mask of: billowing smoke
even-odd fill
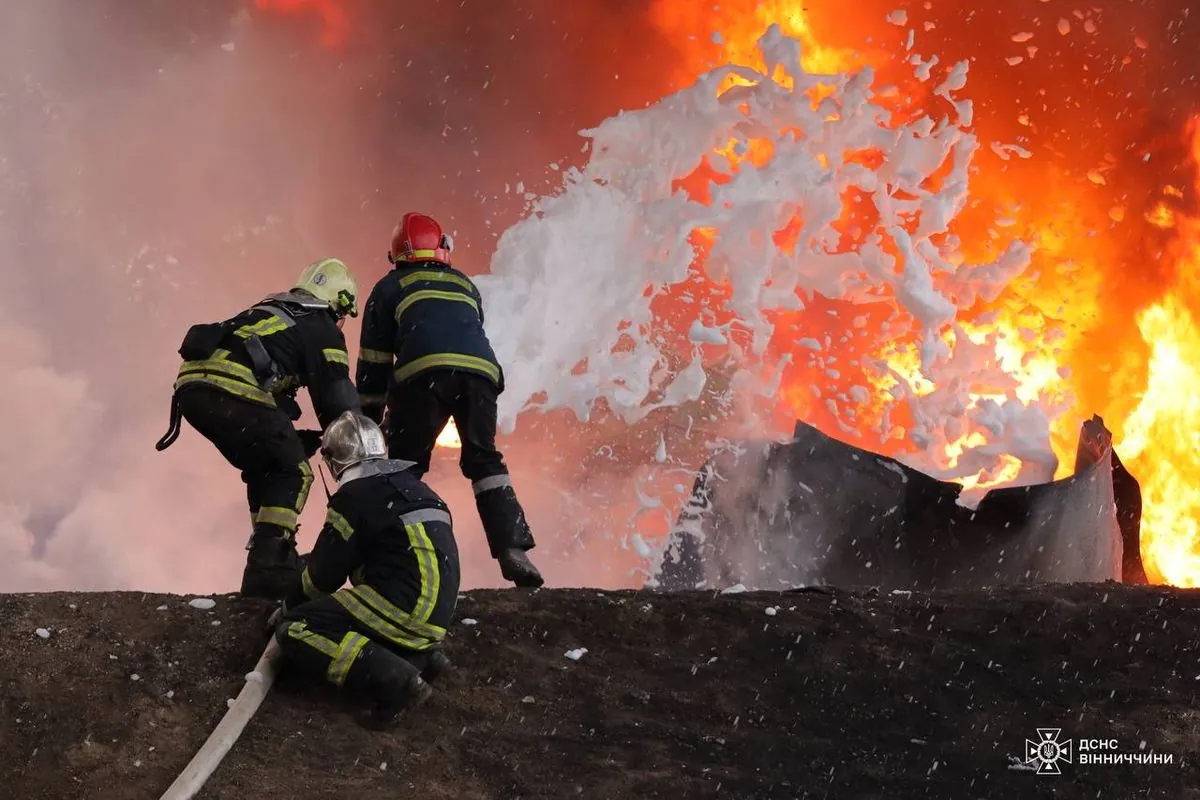
[[[621,82],[611,63],[644,64],[655,49],[618,36],[591,37],[630,24],[621,7],[596,10],[543,2],[513,8],[439,3],[420,11],[386,2],[345,3],[345,29],[325,38],[320,17],[272,13],[235,0],[197,2],[18,0],[0,10],[0,249],[5,288],[0,297],[0,341],[7,378],[0,402],[0,555],[9,564],[0,591],[127,588],[184,591],[236,589],[249,529],[239,475],[190,427],[166,454],[152,447],[165,428],[179,338],[191,323],[222,318],[289,283],[310,260],[334,254],[348,262],[366,288],[386,270],[387,238],[398,216],[411,208],[438,215],[456,236],[458,262],[467,272],[485,271],[495,235],[520,216],[527,192],[544,188],[548,163],[578,154],[575,130],[602,119],[622,102],[642,103],[657,92],[654,83]],[[448,450],[434,474],[457,513],[468,584],[499,584],[498,571],[486,557],[469,492]],[[536,521],[540,493],[538,477],[521,478],[541,457],[506,439],[505,447]],[[302,548],[316,535],[324,505],[319,482],[303,519]],[[554,558],[558,533],[539,530],[543,563]],[[587,581],[548,566],[552,580]],[[353,358],[359,329],[352,321],[346,330]]]

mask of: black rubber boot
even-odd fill
[[[248,546],[248,554],[241,585],[241,596],[279,600],[283,600],[298,579],[302,568],[293,539],[284,537],[282,529],[271,526],[256,526],[256,531]]]
[[[534,540],[523,510],[511,485],[506,485],[481,491],[475,495],[477,508],[493,557],[499,561],[503,578],[520,587],[535,588],[543,586],[544,580],[525,552],[535,546]]]
[[[375,730],[387,730],[396,726],[404,713],[421,705],[432,695],[433,689],[421,676],[420,670],[408,660],[371,641],[365,646],[351,667],[345,682],[346,689],[363,698],[369,704],[369,710],[360,720],[365,727]]]
[[[500,564],[502,576],[507,580],[522,588],[540,588],[545,581],[524,550],[513,548],[501,552],[497,558]]]
[[[407,660],[420,670],[420,676],[427,683],[433,684],[438,677],[451,667],[452,663],[440,648],[435,648],[415,654],[406,657]]]

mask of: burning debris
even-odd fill
[[[962,485],[935,479],[894,460],[840,442],[799,421],[790,443],[744,442],[704,465],[670,539],[654,584],[668,590],[721,587],[740,584],[752,589],[778,589],[817,584],[845,586],[873,585],[885,589],[959,589],[1022,583],[1120,580],[1130,583],[1145,583],[1139,543],[1141,488],[1113,451],[1110,432],[1096,416],[1081,426],[1073,475],[1053,482],[991,489],[973,509],[960,504]]]
[[[1174,49],[1196,34],[1186,12],[1166,11],[1157,21],[1112,7],[1079,9],[1063,20],[1036,3],[1015,4],[996,19],[965,8],[950,14],[929,4],[886,15],[886,24],[902,28],[901,48],[878,20],[879,6],[826,10],[790,0],[722,3],[718,9],[685,13],[679,0],[660,0],[660,26],[679,37],[708,25],[720,35],[689,37],[678,77],[685,82],[705,60],[763,64],[751,42],[770,21],[801,41],[804,69],[832,76],[874,69],[879,101],[901,121],[936,110],[944,95],[935,81],[969,52],[972,101],[954,102],[963,126],[986,144],[972,160],[969,196],[937,244],[962,251],[948,256],[958,274],[1015,240],[1031,244],[1030,263],[997,290],[969,297],[961,285],[948,291],[960,308],[952,326],[933,326],[918,344],[914,329],[898,325],[893,344],[870,340],[892,321],[862,305],[852,310],[814,295],[805,308],[773,315],[778,334],[766,351],[779,367],[774,420],[782,431],[796,419],[962,487],[973,500],[998,486],[1059,483],[1070,476],[1070,454],[1084,409],[1098,409],[1111,426],[1115,446],[1141,481],[1141,488],[1112,452],[1118,514],[1140,519],[1140,536],[1126,538],[1124,578],[1195,587],[1200,581],[1200,495],[1194,426],[1200,411],[1200,326],[1196,321],[1200,256],[1200,212],[1197,208],[1200,121],[1194,99],[1165,105],[1156,98],[1196,82],[1173,69]],[[1002,447],[989,440],[1009,417],[985,408],[1013,399],[1044,410],[1054,461],[1037,458],[1037,421]],[[849,196],[838,221],[836,252],[863,251],[873,221],[862,196]],[[779,150],[761,133],[732,156],[737,167],[758,168],[776,158]],[[931,440],[923,430],[930,408],[959,415]],[[878,171],[895,189],[906,166],[890,153]],[[945,171],[922,180],[917,195],[946,187]],[[966,371],[954,376],[950,362],[988,364],[989,376]],[[946,346],[947,363],[929,371],[927,349]],[[786,228],[774,233],[781,249],[796,247]],[[884,376],[863,375],[865,365],[883,366]],[[901,73],[915,65],[916,79]],[[908,201],[902,188],[891,196]]]

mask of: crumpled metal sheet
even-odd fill
[[[750,442],[711,459],[699,471],[692,493],[672,531],[660,566],[647,585],[661,589],[722,588],[742,584],[748,589],[782,589],[808,585],[875,586],[884,589],[950,589],[1025,583],[1117,580],[1145,583],[1139,550],[1141,489],[1112,450],[1111,434],[1098,416],[1082,424],[1074,475],[1054,482],[990,490],[973,511],[956,503],[961,485],[940,481],[891,459],[842,443],[799,421],[792,442]]]

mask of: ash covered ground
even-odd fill
[[[929,594],[834,590],[730,594],[576,590],[474,591],[464,595],[447,646],[457,668],[440,682],[434,698],[392,735],[360,729],[342,700],[324,687],[301,688],[282,678],[200,796],[204,798],[393,797],[464,798],[1011,798],[1200,798],[1198,591],[1108,583]],[[211,612],[188,606],[189,597],[126,592],[0,595],[0,653],[7,666],[0,681],[0,741],[8,798],[146,798],[160,795],[206,739],[262,651],[267,604],[221,595]],[[1026,740],[1050,726],[1077,744],[1058,776],[1038,775],[1022,765]],[[1079,739],[1116,740],[1118,754],[1170,754],[1171,764],[1079,764]],[[564,654],[586,647],[578,661]]]

